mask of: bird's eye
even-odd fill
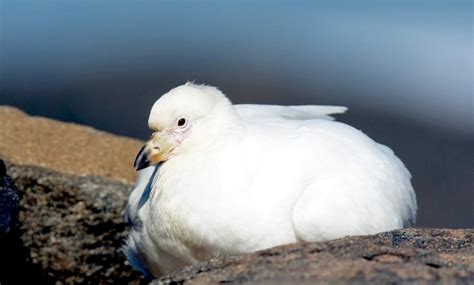
[[[186,119],[184,118],[180,118],[177,123],[177,124],[179,127],[183,127],[186,123]]]

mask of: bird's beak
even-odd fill
[[[134,163],[134,167],[136,171],[140,170],[152,165],[155,165],[162,161],[165,161],[169,156],[174,147],[174,143],[170,140],[166,134],[154,133],[152,137],[140,150],[136,158]]]

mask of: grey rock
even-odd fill
[[[21,248],[18,237],[18,218],[19,198],[17,190],[12,179],[7,174],[4,162],[0,159],[0,285],[12,281],[10,272],[13,272],[14,268],[12,265],[17,264],[21,264],[21,259],[17,258],[21,252]]]
[[[3,236],[8,234],[16,224],[19,204],[19,198],[17,190],[12,179],[7,175],[6,171],[6,167],[3,161],[0,159],[0,241]]]
[[[156,280],[151,284],[220,284],[224,283],[241,284],[474,284],[474,270],[473,229],[455,230],[433,229],[404,229],[370,236],[349,237],[325,242],[301,243],[282,246],[250,254],[216,259],[184,268],[168,276]]]
[[[31,282],[41,280],[41,284],[72,284],[76,283],[93,284],[138,284],[144,282],[143,278],[128,265],[121,250],[124,240],[128,233],[128,228],[123,219],[123,209],[133,185],[98,177],[69,175],[39,167],[7,164],[9,173],[15,181],[20,194],[19,229],[19,245],[15,252],[10,252],[9,260],[17,255],[18,262],[30,271],[22,279]],[[22,280],[21,276],[17,276],[17,280]]]

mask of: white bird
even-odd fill
[[[251,252],[279,245],[303,241],[321,241],[352,235],[364,235],[401,228],[414,223],[417,209],[415,194],[410,182],[411,174],[389,148],[375,142],[360,131],[350,126],[333,120],[330,115],[344,112],[346,107],[324,106],[233,105],[216,87],[187,83],[170,91],[157,100],[152,108],[148,122],[153,134],[137,156],[134,167],[141,169],[150,166],[140,172],[135,189],[129,199],[126,216],[133,227],[124,249],[132,265],[151,277],[157,277],[189,264],[219,256]]]

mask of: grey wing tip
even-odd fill
[[[131,266],[136,270],[141,272],[149,281],[153,280],[154,278],[153,274],[149,271],[146,265],[142,260],[136,248],[127,242],[124,246],[123,244],[122,250]]]

